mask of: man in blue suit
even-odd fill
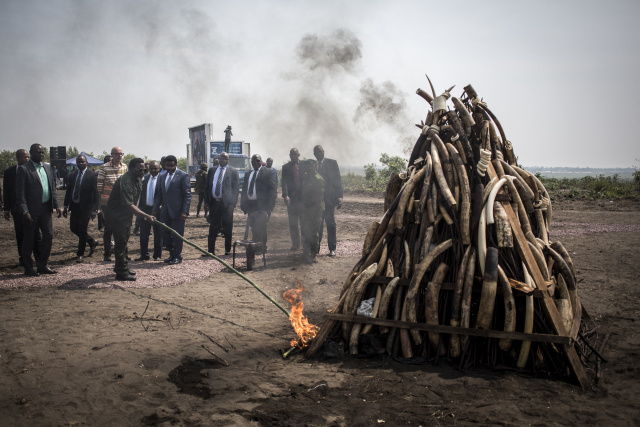
[[[30,161],[21,166],[17,169],[16,182],[16,201],[23,216],[24,232],[22,253],[26,276],[37,276],[41,274],[54,274],[58,272],[48,267],[48,260],[51,252],[53,236],[52,213],[55,208],[58,217],[62,217],[58,201],[56,188],[50,163],[43,163],[44,155],[44,148],[39,144],[33,144],[30,148]],[[35,236],[38,230],[42,233],[42,237],[40,249],[40,254],[36,259],[37,272],[33,267],[33,261],[31,257],[34,247]]]
[[[185,172],[177,168],[177,160],[175,156],[171,155],[165,157],[165,166],[166,173],[162,175],[158,183],[158,188],[155,193],[152,217],[160,212],[159,216],[160,220],[183,236],[184,235],[185,221],[189,213],[191,198],[191,189],[189,175]],[[166,230],[163,240],[170,255],[164,262],[173,265],[178,264],[182,262],[182,253],[183,241]]]
[[[218,233],[222,225],[225,240],[225,255],[231,254],[231,248],[233,221],[233,212],[237,203],[239,192],[239,175],[237,170],[228,164],[229,160],[229,156],[226,152],[222,152],[219,157],[219,165],[209,169],[207,176],[207,184],[205,194],[205,203],[209,205],[210,225],[208,239],[208,251],[215,255],[215,244]]]

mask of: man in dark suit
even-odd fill
[[[219,157],[219,165],[209,169],[207,176],[207,184],[205,196],[205,203],[209,205],[209,209],[210,225],[208,239],[208,251],[215,255],[215,245],[216,239],[221,226],[223,231],[225,239],[225,255],[231,255],[231,245],[233,221],[233,212],[237,203],[239,191],[239,175],[237,170],[228,164],[229,160],[229,156],[226,152],[222,152]]]
[[[241,208],[244,213],[248,215],[249,224],[252,230],[252,240],[255,242],[261,242],[263,249],[266,249],[267,233],[267,226],[268,218],[273,209],[277,195],[277,184],[271,169],[262,165],[262,160],[260,155],[256,154],[252,156],[251,163],[253,167],[252,171],[245,175],[244,183],[241,195]]]
[[[160,221],[176,231],[182,236],[184,236],[185,221],[189,213],[191,198],[191,188],[189,176],[187,173],[177,168],[177,160],[175,156],[170,155],[165,158],[165,166],[166,174],[158,181],[158,188],[155,193],[152,215],[155,217],[157,212],[160,212]],[[171,256],[164,261],[171,265],[182,263],[182,255],[183,241],[175,236],[167,230],[162,237]]]
[[[39,144],[33,144],[30,148],[30,161],[19,167],[17,171],[16,182],[16,199],[24,220],[23,259],[26,276],[37,276],[41,274],[53,274],[58,273],[47,266],[51,250],[53,236],[52,213],[55,208],[58,218],[62,215],[59,207],[54,180],[50,164],[43,163],[44,155],[44,148]],[[31,257],[35,237],[38,229],[42,234],[40,254],[36,259],[37,272],[33,267],[33,261]]]
[[[16,200],[16,183],[17,169],[30,160],[29,153],[24,149],[19,149],[16,153],[16,157],[18,164],[15,166],[11,166],[4,171],[3,180],[4,203],[3,207],[4,211],[4,216],[7,221],[13,216],[14,227],[16,238],[19,257],[19,266],[24,266],[22,252],[24,229],[23,217]],[[38,229],[34,238],[33,253],[37,260],[40,254],[41,234]]]
[[[302,188],[302,171],[300,168],[299,160],[300,154],[297,148],[290,149],[290,162],[286,163],[282,168],[282,196],[287,207],[290,234],[292,242],[291,250],[298,250],[300,247],[300,231]]]
[[[326,224],[329,255],[333,257],[336,253],[337,238],[336,235],[335,209],[340,209],[342,204],[343,191],[340,172],[338,164],[336,160],[325,158],[323,149],[320,145],[314,146],[314,155],[318,162],[317,172],[322,176],[325,181],[325,189],[324,194],[325,208],[323,219]],[[319,243],[322,241],[323,227],[321,223],[319,234]]]
[[[138,205],[139,209],[145,213],[151,215],[153,209],[155,194],[158,189],[159,173],[161,169],[160,163],[156,161],[150,161],[148,167],[150,172],[144,178],[142,182],[142,190]],[[162,231],[159,225],[154,223],[153,225],[147,221],[140,221],[140,257],[135,261],[146,261],[150,259],[148,247],[151,230],[153,226],[154,244],[153,260],[160,260],[162,253]]]
[[[97,189],[97,174],[93,171],[87,168],[87,158],[83,155],[76,156],[76,164],[78,168],[69,175],[68,186],[65,194],[63,216],[67,218],[67,211],[71,211],[70,220],[70,230],[79,237],[77,256],[77,262],[82,264],[87,242],[89,245],[89,258],[94,253],[97,243],[95,239],[87,233],[89,221],[95,219],[97,212],[100,208],[100,198]]]

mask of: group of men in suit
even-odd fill
[[[76,158],[77,170],[70,174],[62,212],[57,198],[56,187],[50,164],[43,162],[45,149],[39,144],[33,144],[28,152],[20,150],[15,154],[19,164],[4,171],[4,207],[6,220],[13,216],[20,262],[28,276],[57,273],[47,265],[53,237],[52,214],[70,216],[70,230],[78,236],[77,262],[81,263],[88,244],[90,257],[94,252],[98,242],[88,232],[88,224],[101,212],[105,217],[105,261],[110,261],[111,239],[113,234],[116,259],[116,277],[120,280],[135,280],[135,274],[128,269],[127,243],[129,238],[132,214],[145,219],[140,230],[140,257],[135,261],[160,260],[163,246],[169,251],[169,257],[163,261],[170,265],[182,263],[183,241],[154,223],[156,217],[183,236],[191,201],[190,179],[187,173],[178,169],[176,156],[165,156],[163,168],[157,161],[148,162],[148,174],[144,176],[144,160],[134,158],[136,170],[127,175],[130,167],[122,164],[123,151],[118,147],[112,148],[112,160],[104,164],[97,173],[87,168],[87,159],[83,154]],[[325,158],[323,148],[317,145],[313,150],[317,161],[303,168],[299,167],[299,152],[295,147],[290,150],[290,161],[282,169],[282,187],[283,197],[288,210],[291,237],[294,251],[301,246],[300,232],[303,228],[303,252],[315,258],[322,236],[322,220],[327,224],[327,237],[330,256],[335,256],[336,244],[335,209],[341,207],[342,187],[338,163],[334,160]],[[251,158],[252,170],[246,173],[243,188],[239,189],[239,173],[229,163],[229,155],[225,151],[207,174],[204,200],[209,212],[208,251],[215,254],[216,238],[222,230],[224,237],[224,254],[231,254],[233,215],[240,194],[240,206],[252,231],[252,239],[267,250],[267,225],[277,197],[277,172],[270,166],[263,166],[261,155],[255,154]],[[149,236],[154,230],[153,255],[149,254]],[[298,226],[306,216],[313,225]],[[306,188],[304,184],[305,175],[308,179]],[[35,269],[31,254],[35,257]]]
[[[290,153],[290,161],[282,167],[282,196],[287,207],[290,234],[292,242],[291,250],[299,250],[301,245],[301,231],[305,216],[310,219],[320,208],[322,211],[321,218],[317,227],[317,232],[313,230],[306,230],[302,235],[307,237],[303,243],[303,255],[313,261],[320,248],[323,232],[323,221],[326,225],[329,256],[336,256],[337,238],[336,233],[335,210],[342,207],[343,190],[338,161],[324,157],[324,150],[322,146],[316,145],[313,150],[316,160],[315,164],[309,163],[309,168],[304,168],[300,163],[300,154],[298,148],[291,148]],[[304,195],[304,178],[308,173],[310,179],[316,181],[316,172],[324,182],[324,190],[322,196],[323,207],[319,207],[318,200],[311,198],[309,194]],[[305,224],[306,228],[313,227],[314,221]],[[319,188],[319,184],[314,184],[313,188]]]
[[[248,225],[252,228],[252,241],[261,243],[261,250],[266,250],[267,238],[267,223],[275,204],[277,196],[277,177],[274,169],[262,165],[262,157],[258,154],[254,154],[251,159],[252,170],[245,174],[244,184],[240,192],[240,185],[238,170],[229,165],[229,156],[227,152],[222,152],[218,159],[218,164],[210,168],[207,174],[205,193],[205,203],[209,208],[209,217],[208,252],[215,254],[215,246],[218,234],[221,230],[225,238],[224,247],[224,255],[231,255],[232,243],[233,213],[237,204],[240,193],[240,207],[244,214],[248,215]]]

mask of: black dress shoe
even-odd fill
[[[148,256],[140,256],[140,257],[135,259],[135,261],[146,261],[150,260],[150,257]]]
[[[97,245],[97,243],[96,241],[93,241],[89,242],[89,252],[87,256],[90,257],[92,256],[94,252]]]
[[[112,260],[110,256],[104,256],[103,261],[106,262],[112,262]]]
[[[155,257],[154,255],[153,259],[154,261],[158,261],[161,260],[161,256]]]
[[[128,270],[128,273],[133,276],[135,276],[137,273],[136,272],[132,270]]]
[[[37,268],[37,272],[41,274],[56,274],[59,272],[55,270],[53,270],[47,266],[44,267],[39,267]]]
[[[24,274],[25,276],[36,277],[40,274],[33,269],[26,269]]]
[[[182,262],[182,258],[174,258],[167,264],[172,265],[180,264]]]
[[[127,274],[116,275],[116,280],[121,281],[136,281],[136,277],[127,273]]]
[[[170,263],[174,258],[172,257],[170,257],[164,260],[165,263]]]
[[[225,255],[230,255],[233,254],[229,251],[225,251]]]

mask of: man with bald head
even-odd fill
[[[50,164],[44,162],[44,148],[39,144],[34,144],[29,148],[30,160],[18,168],[16,179],[16,199],[20,210],[23,216],[24,230],[23,246],[22,251],[25,276],[37,276],[41,274],[53,274],[58,273],[47,265],[51,250],[53,237],[52,214],[54,208],[59,218],[61,214],[58,202],[56,188]],[[31,256],[35,237],[38,231],[42,232],[42,237],[39,256],[35,256],[37,269],[35,271]]]
[[[97,212],[100,207],[100,200],[97,188],[97,174],[87,167],[87,158],[83,155],[76,156],[76,165],[78,169],[73,171],[69,176],[69,184],[65,193],[63,216],[67,218],[67,212],[71,211],[70,220],[70,229],[79,239],[77,253],[77,263],[82,263],[84,259],[84,253],[88,242],[89,246],[89,258],[94,253],[97,243],[95,239],[87,233],[89,221],[95,219]]]
[[[97,188],[100,198],[101,210],[106,219],[105,209],[110,195],[116,180],[127,172],[128,168],[123,162],[124,153],[121,147],[116,146],[111,149],[111,160],[107,162],[99,169],[97,179]],[[105,221],[103,240],[104,244],[104,261],[111,262],[111,253],[112,231],[108,225],[109,221]]]
[[[300,247],[300,230],[302,190],[302,171],[299,162],[300,154],[297,148],[290,149],[290,162],[286,163],[282,168],[282,196],[287,207],[290,233],[292,244],[291,250],[298,250]]]
[[[3,180],[3,190],[4,202],[3,206],[5,219],[8,221],[13,217],[14,226],[17,245],[19,258],[19,266],[24,266],[22,252],[24,231],[23,216],[16,199],[16,183],[17,169],[26,163],[31,159],[28,151],[24,149],[20,149],[16,151],[17,165],[11,166],[4,171]],[[40,246],[41,234],[37,230],[34,240],[33,252],[36,259],[40,253]]]

